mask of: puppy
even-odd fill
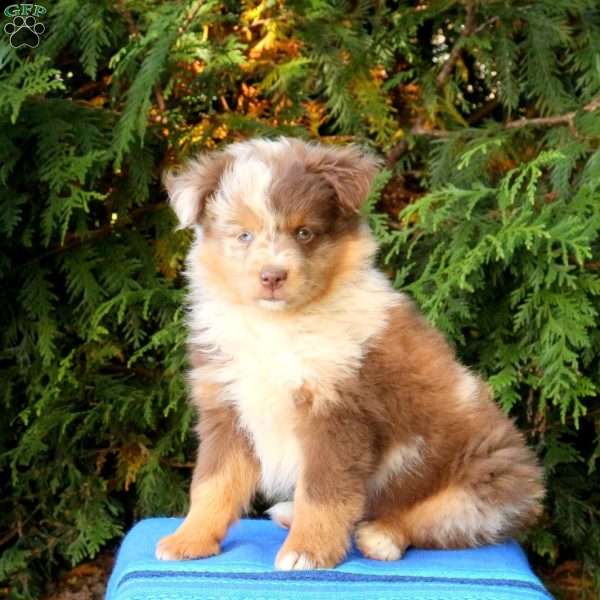
[[[364,556],[382,560],[399,559],[409,545],[427,548],[461,548],[500,541],[520,531],[539,515],[544,492],[541,471],[518,430],[494,403],[486,383],[459,363],[444,337],[426,322],[406,296],[393,290],[386,277],[373,267],[376,245],[359,212],[378,166],[375,159],[354,147],[336,148],[284,138],[236,143],[220,152],[201,156],[164,180],[181,227],[194,227],[197,233],[186,263],[189,283],[189,378],[192,401],[198,410],[200,447],[192,481],[190,511],[177,532],[159,541],[156,557],[167,560],[204,557],[218,553],[227,529],[247,507],[256,491],[281,502],[271,510],[273,518],[291,529],[274,563],[278,569],[332,568],[344,559],[353,537]]]

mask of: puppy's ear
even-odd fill
[[[307,169],[320,175],[332,186],[336,193],[339,204],[343,210],[354,213],[359,212],[360,208],[367,197],[374,177],[381,165],[381,161],[372,155],[355,146],[348,146],[340,148],[328,147],[320,145],[305,144],[306,152],[305,157]]]
[[[179,228],[189,227],[200,222],[205,211],[206,204],[210,197],[218,188],[220,180],[225,170],[233,160],[231,156],[223,152],[216,152],[202,155],[198,158],[189,161],[179,169],[168,171],[163,174],[163,183],[168,193],[171,205],[179,220],[180,224]]]

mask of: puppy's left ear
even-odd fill
[[[205,213],[206,204],[217,190],[222,176],[225,170],[233,161],[231,155],[221,151],[201,155],[197,158],[190,160],[179,169],[168,171],[163,174],[162,181],[169,195],[170,203],[180,222],[179,228],[189,227],[200,222]]]
[[[310,171],[319,173],[333,188],[342,209],[348,212],[357,213],[368,196],[373,179],[381,165],[381,160],[356,146],[349,146],[338,148],[316,145],[308,145],[306,158],[307,162],[307,167]]]

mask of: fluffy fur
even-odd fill
[[[364,555],[381,560],[398,559],[408,546],[458,548],[499,541],[527,526],[539,513],[543,491],[540,468],[520,433],[495,405],[485,383],[459,363],[446,340],[421,317],[407,296],[396,292],[372,264],[377,245],[358,214],[378,165],[375,159],[354,147],[334,148],[283,138],[235,143],[219,153],[207,154],[166,176],[165,183],[182,227],[195,226],[198,234],[186,261],[190,292],[189,342],[191,398],[199,413],[200,450],[192,481],[190,512],[178,531],[158,542],[157,557],[164,559],[202,557],[217,553],[228,526],[243,513],[257,490],[279,502],[270,515],[290,532],[275,562],[279,569],[331,568],[344,559],[353,534]]]

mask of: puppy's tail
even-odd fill
[[[480,433],[471,440],[457,458],[452,467],[462,488],[472,497],[482,515],[493,525],[490,529],[490,535],[484,535],[484,541],[489,542],[508,537],[530,525],[539,517],[542,511],[542,503],[545,493],[542,470],[533,451],[528,447],[523,436],[511,421],[500,410],[495,404],[491,403],[483,407],[477,418],[481,423]]]

